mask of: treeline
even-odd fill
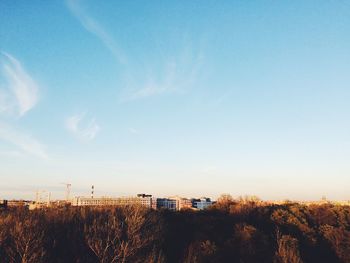
[[[204,211],[187,211],[173,212],[165,210],[151,210],[140,207],[106,208],[76,208],[70,207],[55,209],[29,211],[25,209],[4,210],[0,212],[0,262],[65,262],[139,262],[145,263],[182,262],[186,263],[203,262],[259,262],[290,263],[313,262],[350,262],[350,207],[334,206],[329,204],[309,206],[304,206],[297,203],[290,203],[282,205],[265,205],[257,201],[237,200],[224,196],[211,208]]]

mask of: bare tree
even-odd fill
[[[84,226],[84,234],[86,242],[100,262],[120,262],[124,263],[129,261],[136,253],[150,243],[151,239],[151,233],[147,233],[147,226],[146,210],[138,205],[112,211],[106,211],[102,214],[98,214],[98,216]]]
[[[144,207],[138,206],[131,206],[125,208],[124,212],[125,216],[126,230],[126,237],[121,247],[122,249],[122,263],[127,262],[127,260],[133,256],[141,249],[151,242],[152,235],[149,231],[149,227],[150,227],[148,219],[146,215],[147,211]]]
[[[277,230],[276,235],[277,246],[277,250],[275,254],[274,261],[276,263],[301,263],[303,262],[300,256],[299,249],[298,240],[288,235],[282,235],[279,230]]]
[[[200,255],[198,246],[198,242],[194,242],[190,243],[185,252],[185,254],[183,260],[184,263],[198,263],[200,259],[199,260]]]
[[[167,262],[165,260],[165,258],[163,254],[162,251],[157,251],[157,249],[153,249],[152,251],[146,260],[141,261],[141,262],[148,263],[163,263]]]
[[[99,260],[101,263],[110,262],[117,262],[118,248],[118,244],[121,238],[122,234],[122,222],[116,217],[108,213],[106,216],[96,213],[96,217],[93,218],[92,221],[86,223],[84,227],[84,235],[86,242],[89,247]]]
[[[7,246],[6,250],[8,255],[12,262],[30,263],[32,262],[34,263],[43,262],[44,258],[44,224],[40,224],[40,220],[29,217],[20,221],[16,221],[10,225],[9,231],[9,235],[11,240],[11,245]]]
[[[4,253],[5,247],[5,243],[7,239],[8,235],[7,231],[8,227],[8,221],[6,217],[2,218],[0,218],[0,258],[5,256]]]
[[[0,218],[0,248],[1,248],[6,239],[7,235],[7,222],[6,218]]]

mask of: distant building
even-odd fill
[[[161,198],[152,198],[152,195],[144,194],[139,194],[135,197],[101,197],[97,198],[85,197],[74,197],[72,204],[74,206],[113,206],[136,205],[140,205],[144,206],[148,208],[158,209],[162,209],[162,208],[171,210],[176,211],[181,210],[187,208],[192,209],[192,204],[191,200],[184,198],[179,197]]]
[[[7,208],[7,202],[9,201],[5,200],[0,200],[0,208]]]
[[[161,198],[157,198],[156,201],[156,205],[157,209],[162,209],[162,208],[171,210],[176,211],[178,211],[184,209],[191,209],[192,207],[192,203],[190,199],[178,197],[176,196],[177,197]]]
[[[10,207],[25,207],[29,206],[30,202],[31,201],[23,200],[8,200],[7,202],[7,206]]]
[[[177,204],[178,210],[188,209],[192,209],[192,203],[190,199],[184,198],[177,198],[176,201],[177,199]]]
[[[30,209],[28,210],[42,209],[51,207],[50,204],[51,203],[43,202],[34,202],[30,203],[28,207]]]
[[[152,207],[152,195],[140,194],[135,197],[100,197],[96,198],[86,197],[75,197],[73,200],[72,205],[75,206],[116,206],[135,205],[139,205],[144,206],[150,208]]]
[[[199,199],[191,199],[193,208],[195,208],[199,210],[203,210],[207,208],[213,204],[213,203],[210,198],[203,197]]]
[[[177,207],[176,200],[172,199],[164,198],[157,198],[156,201],[156,208],[159,209],[167,209],[175,211],[177,210]]]

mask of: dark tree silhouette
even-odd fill
[[[350,206],[336,206],[329,204],[307,206],[290,202],[280,205],[266,204],[256,198],[246,197],[235,200],[230,195],[224,195],[209,209],[202,211],[184,211],[174,212],[167,210],[153,210],[138,206],[92,208],[62,207],[43,210],[29,211],[23,208],[4,210],[0,210],[0,263],[35,262],[82,262],[165,263],[189,262],[208,263],[242,262],[307,263],[331,262],[338,263],[350,263]]]

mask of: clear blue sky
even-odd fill
[[[236,195],[253,194],[265,199],[319,199],[323,194],[332,199],[350,199],[350,3],[346,1],[64,1],[23,1],[1,0],[0,8],[0,198],[34,198],[34,190],[50,190],[56,198],[64,198],[64,182],[71,182],[73,194],[89,194],[91,184],[95,185],[97,195],[126,195],[144,192],[162,196],[178,194],[190,197],[205,195],[215,197],[222,193]]]

